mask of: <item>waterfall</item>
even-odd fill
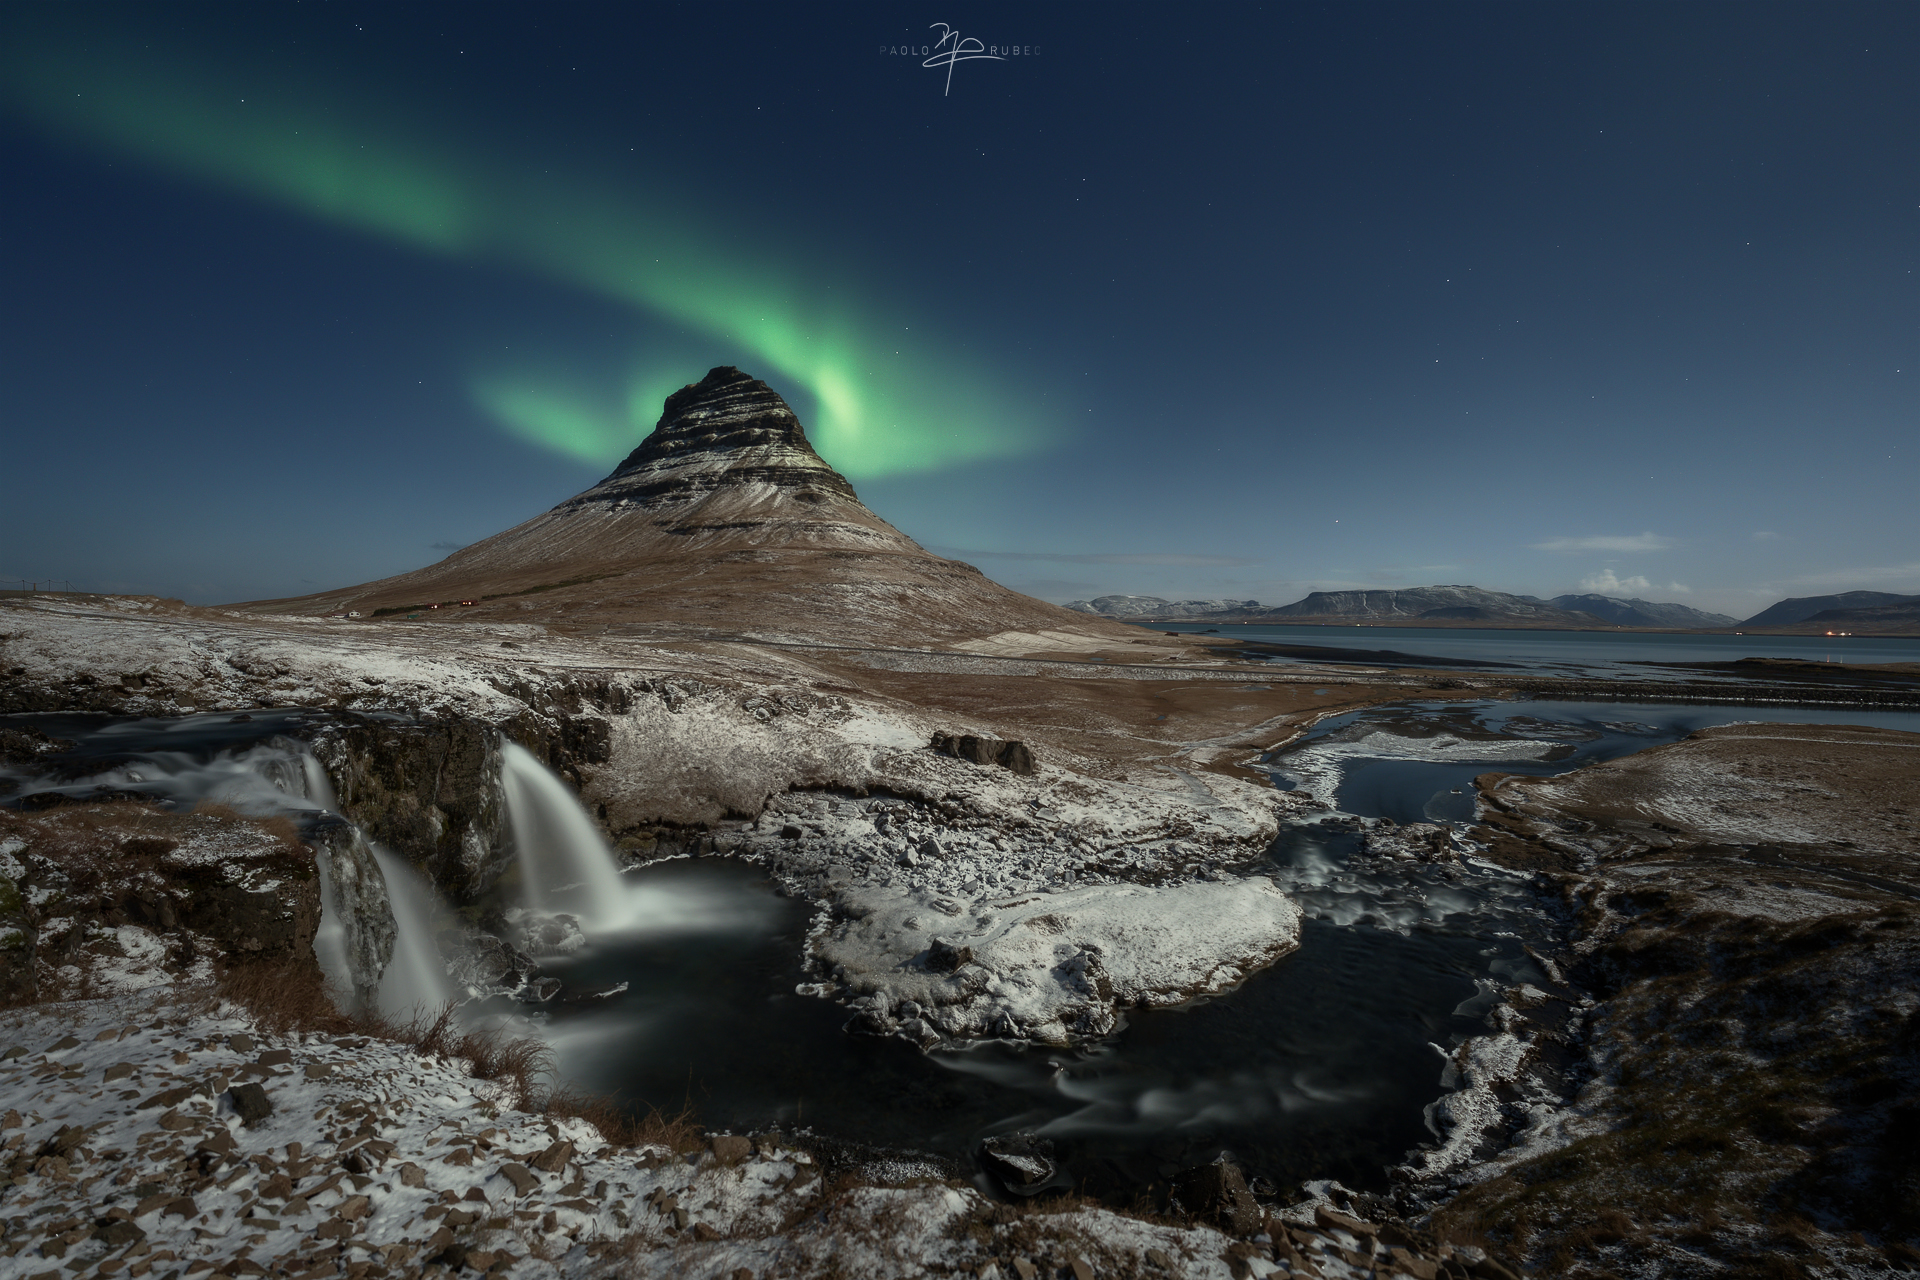
[[[433,938],[437,930],[438,901],[432,889],[406,862],[377,845],[370,847],[383,877],[396,931],[391,958],[378,984],[376,1002],[381,1013],[400,1018],[431,1016],[459,995]]]
[[[325,767],[308,751],[303,751],[300,756],[305,797],[327,812],[338,813],[338,802]]]
[[[566,786],[528,751],[509,742],[502,749],[502,777],[527,906],[541,912],[575,914],[587,930],[614,928],[627,922],[629,896],[613,854],[594,823]]]
[[[311,941],[316,961],[337,1005],[348,1008],[354,998],[355,986],[346,928],[332,874],[332,855],[326,847],[316,847],[316,862],[321,903],[320,918]]]

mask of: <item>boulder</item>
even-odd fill
[[[1182,1206],[1197,1217],[1231,1234],[1242,1235],[1253,1233],[1261,1221],[1262,1214],[1239,1167],[1225,1160],[1183,1172],[1173,1179],[1172,1191]]]
[[[935,972],[950,973],[973,961],[973,954],[971,948],[939,938],[934,938],[927,949],[925,963],[927,968]]]
[[[1055,1176],[1056,1168],[1053,1159],[1053,1146],[1050,1141],[1029,1133],[1014,1133],[987,1138],[983,1143],[979,1155],[980,1165],[1010,1192],[1020,1195],[1034,1195]]]
[[[253,1128],[273,1112],[273,1104],[260,1084],[250,1082],[233,1086],[230,1094],[236,1113],[240,1116],[243,1126]]]

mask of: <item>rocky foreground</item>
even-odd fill
[[[686,1128],[664,1143],[612,1144],[593,1124],[527,1110],[513,1080],[479,1080],[461,1050],[370,1036],[263,1031],[249,1009],[194,991],[151,992],[18,1010],[0,1022],[0,1147],[12,1175],[0,1204],[0,1276],[380,1277],[434,1275],[755,1277],[945,1275],[1035,1277],[1443,1276],[1508,1276],[1481,1250],[1350,1217],[1324,1195],[1277,1212],[1255,1203],[1231,1165],[1198,1170],[1183,1185],[1189,1213],[1145,1219],[1066,1201],[1027,1207],[997,1203],[938,1163],[822,1143],[805,1134],[701,1135]]]
[[[1508,1030],[1477,1047],[1454,1105],[1469,1106],[1476,1091],[1494,1125],[1477,1163],[1406,1170],[1407,1205],[1427,1204],[1436,1223],[1489,1228],[1534,1264],[1561,1275],[1758,1276],[1857,1274],[1920,1268],[1920,889],[1920,735],[1852,726],[1749,724],[1706,729],[1683,741],[1550,779],[1491,774],[1479,779],[1483,837],[1493,856],[1558,884],[1573,921],[1548,988],[1521,992],[1503,1015]],[[1568,1106],[1544,1103],[1537,1079],[1560,1068],[1577,1084]]]

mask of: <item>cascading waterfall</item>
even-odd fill
[[[438,901],[431,887],[403,860],[376,844],[370,846],[385,883],[396,930],[392,956],[378,984],[376,1002],[381,1013],[404,1018],[430,1016],[459,995],[434,942]]]
[[[370,854],[384,884],[386,902],[394,924],[392,953],[374,991],[373,1000],[382,1013],[406,1019],[432,1015],[459,994],[434,941],[442,908],[434,888],[402,859],[380,846],[356,838],[356,845]],[[323,916],[314,938],[315,957],[332,983],[345,992],[352,989],[344,908],[333,882],[331,856],[323,849],[319,856]],[[299,752],[299,779],[306,801],[323,811],[337,813],[338,801],[324,766],[308,751]]]
[[[629,894],[613,854],[596,826],[567,787],[527,750],[509,742],[502,749],[502,778],[527,906],[542,913],[573,913],[587,931],[616,928],[627,923],[630,912]]]
[[[321,903],[321,913],[312,941],[315,958],[327,985],[333,991],[335,1003],[343,1003],[351,997],[354,989],[353,973],[343,915],[333,881],[330,852],[323,848],[315,851]]]

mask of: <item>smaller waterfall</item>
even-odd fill
[[[397,1018],[430,1017],[459,995],[433,938],[438,928],[439,903],[430,886],[404,861],[376,844],[371,848],[384,880],[396,930],[392,956],[378,984],[376,1002],[381,1012]]]
[[[333,877],[332,854],[326,847],[318,847],[315,852],[321,902],[321,914],[312,942],[316,961],[337,1005],[348,1009],[354,1001],[355,987],[344,918]]]
[[[307,750],[300,756],[305,797],[327,812],[338,813],[338,801],[325,767]]]
[[[502,777],[527,905],[536,911],[573,913],[589,931],[619,927],[628,922],[629,910],[628,893],[614,856],[600,832],[565,784],[522,747],[508,742],[502,749]]]

